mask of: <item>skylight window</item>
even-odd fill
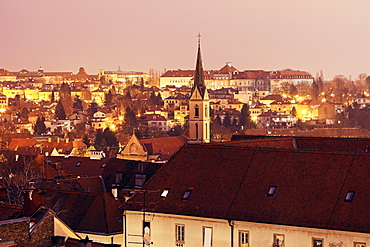
[[[76,165],[76,167],[80,167],[82,163],[83,162],[77,162]]]
[[[182,200],[188,200],[192,192],[192,190],[186,190],[182,198]]]
[[[161,198],[166,198],[170,190],[171,189],[164,189],[162,193],[161,194]]]
[[[279,186],[270,186],[266,196],[268,197],[272,197],[276,194],[277,188]]]
[[[353,191],[348,191],[345,196],[345,197],[344,201],[347,202],[352,202],[355,192]]]

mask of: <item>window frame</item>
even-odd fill
[[[185,244],[185,224],[175,224],[175,243],[178,244]],[[180,238],[181,236],[179,233],[179,228],[181,227],[182,229],[182,239]]]
[[[273,241],[274,247],[276,243],[276,242],[278,238],[278,237],[282,237],[283,238],[282,243],[283,244],[280,244],[277,246],[276,247],[285,247],[285,235],[283,234],[273,234]]]
[[[354,242],[353,245],[355,247],[360,247],[357,245],[364,245],[362,246],[366,247],[366,243],[362,242]]]
[[[202,227],[203,231],[202,230],[203,234],[203,238],[202,245],[204,247],[208,247],[205,244],[206,239],[205,238],[206,229],[210,229],[211,231],[210,241],[210,245],[208,246],[212,247],[213,245],[213,227],[204,226]]]
[[[355,191],[347,191],[345,195],[345,197],[344,202],[351,203],[353,201],[355,193]]]
[[[315,247],[315,241],[321,241],[322,245],[320,246],[324,247],[324,239],[322,238],[312,238],[312,246]]]
[[[266,197],[274,197],[276,194],[278,187],[279,186],[270,186],[267,192]],[[270,193],[271,192],[273,193]]]
[[[239,230],[239,245],[237,246],[242,247],[249,247],[249,231],[243,230]],[[242,240],[242,236],[243,234],[247,234],[247,239],[246,243],[243,243]]]

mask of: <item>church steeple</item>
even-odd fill
[[[198,35],[198,52],[197,57],[196,68],[194,76],[194,85],[193,85],[189,102],[189,143],[206,143],[210,142],[210,115],[209,100],[208,93],[206,88],[203,68],[201,55],[200,44],[200,35]]]
[[[198,88],[203,98],[206,90],[203,67],[201,54],[200,43],[200,33],[198,36],[198,50],[197,57],[196,68],[194,78],[194,84],[192,90],[192,94],[196,88]]]

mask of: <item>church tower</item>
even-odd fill
[[[194,78],[194,85],[193,85],[189,102],[189,143],[210,143],[210,109],[209,98],[205,83],[201,54],[200,45],[200,34],[198,37],[198,50],[196,66]]]

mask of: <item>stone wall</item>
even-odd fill
[[[4,221],[0,222],[0,243],[9,241],[22,242],[26,243],[30,241],[29,230],[29,218],[21,218],[23,219],[19,219]]]

